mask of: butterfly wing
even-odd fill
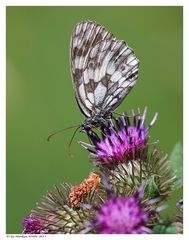
[[[117,39],[108,31],[102,26],[95,22],[85,21],[77,25],[73,33],[71,43],[71,66],[76,98],[80,108],[85,115],[89,117],[96,115],[102,110],[109,111],[113,111],[121,102],[129,92],[136,82],[138,75],[139,60],[135,56],[133,50],[129,48],[125,42]]]
[[[88,66],[85,71],[89,72],[83,76],[84,82],[95,83],[96,86],[93,90],[93,97],[92,101],[98,111],[102,109],[106,111],[113,111],[123,100],[130,91],[135,84],[138,76],[139,60],[135,56],[133,50],[127,46],[125,42],[120,40],[103,40],[96,44],[91,50],[88,59]],[[94,57],[94,53],[96,53],[96,57]],[[90,78],[86,79],[90,74]]]
[[[90,97],[93,93],[96,86],[96,84],[91,83],[89,88],[87,77],[88,78],[91,76],[86,76],[87,73],[88,59],[90,51],[92,50],[97,43],[105,39],[112,40],[116,38],[110,33],[102,26],[92,21],[83,21],[77,25],[73,32],[71,39],[71,69],[73,80],[73,84],[75,92],[76,99],[81,110],[86,116],[91,117],[93,114],[94,116],[95,108],[94,104],[90,101]]]

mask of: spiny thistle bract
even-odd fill
[[[147,110],[145,107],[142,116],[139,109],[137,115],[132,110],[132,116],[124,115],[112,120],[108,126],[101,128],[101,136],[92,130],[85,130],[92,143],[88,143],[80,142],[80,145],[89,151],[92,158],[92,162],[97,169],[96,172],[92,172],[81,183],[74,186],[65,183],[55,187],[54,191],[48,191],[46,194],[32,211],[30,215],[23,220],[24,229],[23,233],[37,234],[62,233],[120,233],[132,234],[133,233],[160,233],[166,229],[167,232],[173,231],[173,226],[178,226],[176,232],[182,232],[182,213],[171,222],[162,221],[158,213],[162,208],[162,200],[167,199],[175,186],[175,173],[166,155],[156,149],[156,142],[149,143],[149,130],[158,118],[156,113],[149,126],[145,127],[145,121]]]

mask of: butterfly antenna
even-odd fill
[[[78,130],[81,126],[80,124],[79,127],[78,125],[74,132],[68,146],[68,156],[71,157],[71,145],[74,138]]]
[[[81,125],[78,126],[77,124],[76,126],[66,127],[68,128],[61,129],[53,133],[48,136],[47,141],[51,141],[49,140],[55,135],[66,130],[68,130],[76,127],[79,128],[80,126]]]
[[[113,113],[119,116],[123,116],[123,114],[118,113],[114,111]]]

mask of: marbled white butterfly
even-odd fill
[[[77,127],[71,140],[71,142],[76,132],[80,127],[83,131],[102,126],[107,125],[111,118],[114,111],[120,104],[135,84],[138,77],[139,61],[136,57],[133,50],[122,40],[119,40],[104,27],[93,21],[83,21],[76,25],[71,38],[71,69],[76,99],[81,111],[85,115],[85,119],[82,125],[62,129],[52,134],[47,138],[49,139],[56,134],[69,128]]]
[[[133,50],[123,41],[118,39],[104,27],[93,21],[83,21],[76,25],[71,38],[71,70],[73,78],[73,83],[76,99],[81,111],[85,115],[85,119],[82,125],[83,130],[92,129],[90,128],[106,125],[109,120],[111,119],[112,113],[120,104],[135,84],[138,77],[139,61],[136,57]]]

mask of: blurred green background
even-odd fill
[[[159,148],[169,154],[177,141],[182,141],[182,7],[7,7],[7,233],[22,233],[22,220],[30,211],[45,192],[55,184],[65,181],[77,184],[85,178],[93,167],[89,162],[88,153],[77,144],[78,140],[88,141],[84,134],[78,133],[72,145],[72,158],[68,157],[68,143],[72,135],[73,129],[56,136],[50,143],[46,141],[47,136],[55,130],[81,123],[84,119],[75,101],[71,80],[69,56],[70,46],[70,37],[76,23],[86,19],[94,20],[107,27],[117,38],[126,40],[129,46],[133,48],[140,61],[139,81],[126,99],[116,112],[121,112],[148,106],[148,122],[152,119],[154,112],[159,112],[158,120],[151,130],[151,141],[159,139]],[[180,193],[176,192],[173,199],[176,201]]]

